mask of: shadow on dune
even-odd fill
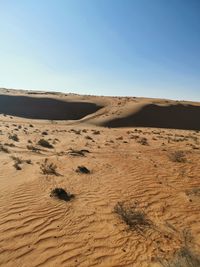
[[[145,106],[137,112],[128,116],[121,118],[114,119],[107,122],[103,125],[111,128],[126,127],[146,127],[167,128],[177,129],[194,130],[200,130],[200,106],[186,105],[181,104],[166,106],[159,106],[154,104],[150,104]]]
[[[66,102],[61,100],[50,98],[39,98],[22,96],[0,95],[0,113],[10,115],[27,118],[34,119],[60,120],[77,120],[82,118],[97,111],[102,107],[97,105],[93,103],[81,102]]]

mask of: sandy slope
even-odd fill
[[[175,121],[173,111],[191,114],[189,110],[195,110],[191,119],[193,129],[199,129],[199,121],[196,115],[199,111],[200,103],[175,103],[174,101],[136,98],[113,98],[71,95],[30,95],[39,98],[52,98],[69,102],[93,103],[103,107],[77,120],[59,121],[52,121],[51,117],[46,120],[36,120],[0,114],[0,143],[10,152],[0,151],[1,162],[0,185],[0,266],[21,266],[25,267],[40,266],[85,266],[132,266],[136,267],[145,266],[155,267],[160,266],[174,267],[179,266],[200,266],[200,142],[200,132],[191,130],[161,129],[163,121]],[[141,232],[130,230],[124,221],[113,211],[117,202],[123,202],[128,206],[135,206],[139,210],[143,211],[151,222],[151,226]],[[50,197],[51,190],[56,187],[60,187],[76,195],[72,201],[66,202]],[[159,106],[167,106],[167,110],[163,111],[163,119],[158,126],[158,117],[155,126],[159,128],[147,128],[150,113]],[[48,162],[56,164],[59,175],[44,175],[40,167],[47,157]],[[67,153],[70,148],[77,149],[87,149],[91,153],[86,153],[84,157],[72,156]],[[172,161],[171,155],[175,151],[183,151],[186,161],[181,163]],[[48,140],[54,147],[50,149],[39,146],[37,142],[42,138]],[[91,170],[91,174],[80,174],[75,171],[78,165],[83,165]],[[25,160],[20,164],[21,170],[15,170],[13,156]],[[27,93],[1,90],[2,95],[27,95]],[[133,126],[138,115],[144,123],[140,129]],[[15,133],[19,137],[18,143],[8,137]],[[27,145],[39,148],[38,152],[28,149]],[[171,105],[175,106],[171,114],[167,111]],[[146,106],[149,114],[142,116]],[[177,121],[177,128],[181,128],[182,122]],[[112,126],[117,128],[102,127],[102,125]],[[31,159],[31,165],[24,161]],[[81,107],[77,112],[81,116]],[[129,126],[124,129],[118,126]]]

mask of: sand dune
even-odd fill
[[[89,114],[91,114],[95,112],[102,107],[95,104],[96,103],[80,102],[69,102],[58,99],[51,98],[37,97],[39,98],[27,96],[9,95],[0,95],[0,113],[31,119],[35,119],[58,120],[77,120],[82,118]]]
[[[140,98],[107,97],[85,96],[74,95],[72,94],[66,95],[53,92],[25,92],[20,90],[19,92],[11,90],[0,89],[0,113],[29,119],[46,120],[78,121],[82,123],[86,123],[92,125],[114,128],[127,127],[148,127],[174,129],[193,130],[200,130],[200,123],[199,119],[200,115],[200,104],[191,102],[156,99]],[[30,98],[30,94],[36,95]]]
[[[161,105],[150,104],[146,104],[138,111],[134,111],[133,113],[121,118],[112,119],[104,123],[103,125],[109,127],[145,127],[166,128],[180,129],[193,130],[200,130],[200,106],[190,105],[177,104],[161,106]]]
[[[199,125],[198,118],[199,104],[190,102],[186,103],[154,99],[104,97],[52,94],[45,95],[54,111],[45,111],[42,116],[47,112],[48,120],[39,120],[38,116],[43,106],[37,106],[38,101],[47,108],[43,95],[37,94],[29,99],[26,92],[6,90],[3,95],[9,95],[9,100],[14,99],[12,110],[12,114],[0,114],[0,157],[1,161],[0,184],[0,266],[11,267],[52,267],[56,266],[69,267],[86,267],[90,266],[111,267],[121,266],[128,267],[200,267],[200,132],[196,130],[160,129],[167,126],[190,128]],[[79,105],[76,113],[72,107],[73,121],[50,121],[50,114],[61,114],[62,109],[69,108],[68,102]],[[24,112],[18,104],[23,98],[34,105],[28,110],[32,112],[38,107],[38,111],[33,115],[34,119],[17,117]],[[70,201],[66,202],[53,196],[51,191],[56,188],[61,188],[75,196]],[[130,217],[123,217],[117,212],[118,202],[123,203],[125,210]],[[186,123],[181,119],[175,125],[175,117],[180,119],[180,114],[187,114]],[[89,170],[88,174],[76,171],[80,166],[84,166]],[[117,119],[110,127],[102,127]],[[132,127],[133,123],[141,123],[140,127]],[[58,106],[50,99],[60,100]],[[144,127],[149,122],[154,128]],[[12,94],[20,98],[11,98]],[[91,108],[88,103],[95,103]],[[86,102],[86,111],[82,112],[84,108]],[[188,119],[192,116],[190,125]],[[158,116],[155,120],[153,115]]]

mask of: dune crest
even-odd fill
[[[127,115],[127,116],[109,120],[102,124],[103,126],[116,128],[121,127],[144,127],[167,128],[177,129],[194,130],[200,130],[200,106],[179,104],[168,105],[146,104],[141,109]]]
[[[0,95],[0,113],[15,116],[31,119],[56,120],[78,120],[84,117],[97,111],[103,107],[93,103],[86,102],[80,101],[65,101],[65,100],[47,97],[34,97],[19,95]]]

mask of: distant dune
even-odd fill
[[[32,119],[60,120],[79,120],[87,115],[95,112],[102,107],[94,103],[84,102],[74,102],[76,101],[69,102],[53,98],[47,98],[41,97],[39,98],[26,96],[8,95],[0,95],[0,113],[15,116]]]
[[[45,120],[59,120],[68,121],[68,123],[84,123],[97,126],[113,128],[130,127],[147,127],[191,130],[200,130],[200,103],[196,102],[176,101],[159,99],[128,97],[116,97],[94,96],[71,94],[64,94],[53,92],[35,92],[18,90],[0,89],[0,113],[3,114],[30,119]]]
[[[139,111],[135,111],[122,118],[111,119],[103,124],[104,126],[117,128],[120,127],[145,127],[168,128],[178,129],[195,130],[200,130],[200,106],[179,104],[163,106],[152,104],[147,104],[142,107]]]

